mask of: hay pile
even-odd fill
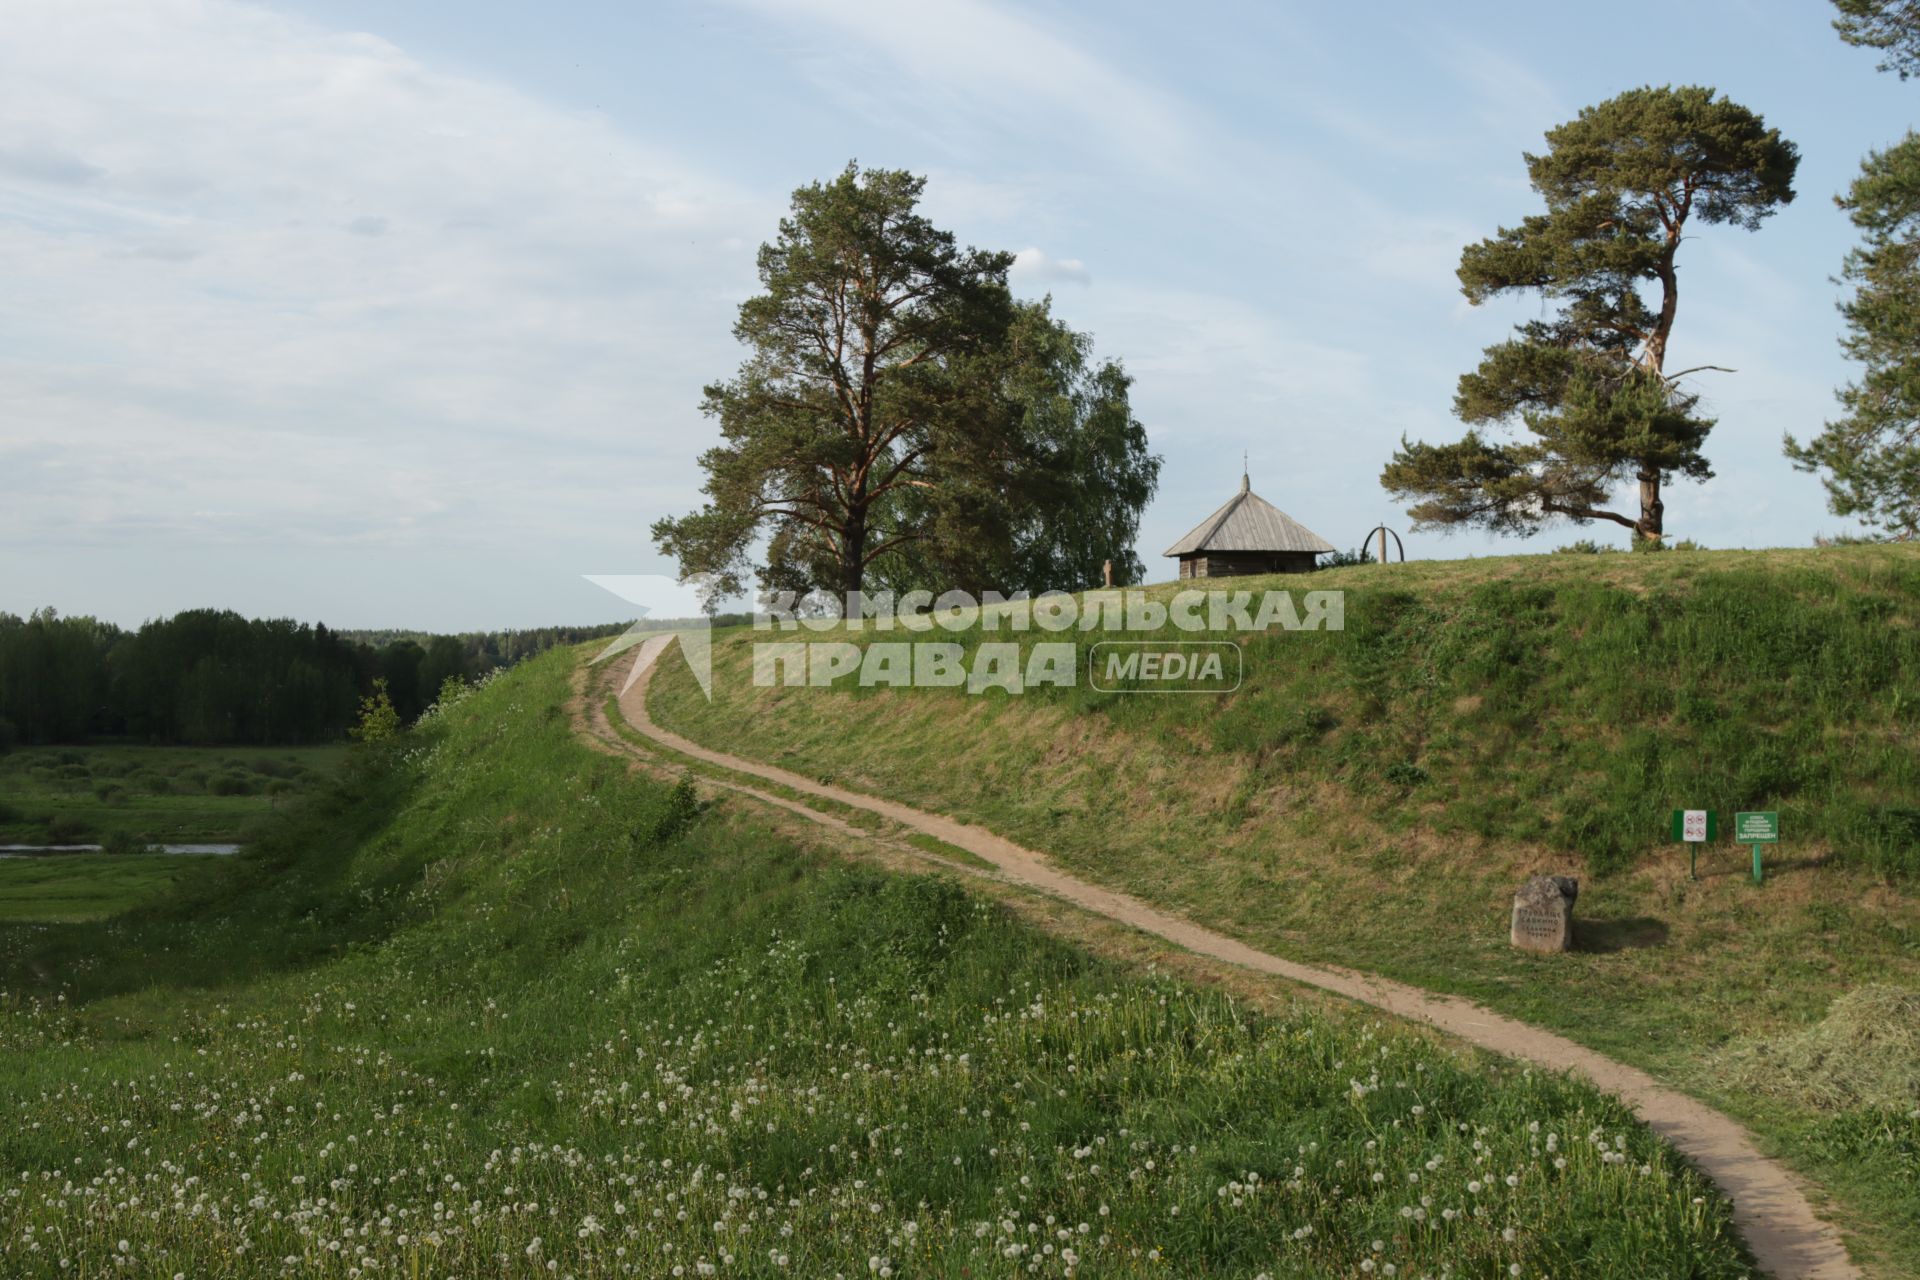
[[[1823,1021],[1795,1033],[1737,1041],[1719,1053],[1716,1064],[1727,1081],[1754,1093],[1794,1100],[1822,1111],[1839,1111],[1863,1106],[1908,1111],[1920,1108],[1920,989],[1870,984],[1835,999]]]

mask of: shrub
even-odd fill
[[[66,815],[49,818],[47,825],[47,841],[52,844],[76,844],[89,842],[95,834],[95,828],[84,820]]]
[[[150,852],[153,846],[144,838],[128,831],[116,829],[107,833],[101,841],[102,851],[114,854],[138,854]]]
[[[92,791],[96,798],[105,803],[112,804],[124,804],[127,797],[127,788],[120,782],[103,782],[94,784]]]
[[[683,776],[675,785],[666,798],[662,809],[654,818],[647,832],[652,843],[663,843],[672,839],[685,830],[699,815],[701,807],[697,794],[690,780]]]
[[[229,771],[213,776],[206,787],[211,794],[222,796],[254,795],[257,788],[256,780],[249,775],[235,771]]]
[[[1594,555],[1614,552],[1616,548],[1598,543],[1591,539],[1580,539],[1566,546],[1555,548],[1552,553],[1558,555]]]
[[[387,680],[383,677],[375,679],[372,692],[361,700],[358,723],[350,729],[350,736],[363,743],[374,743],[391,739],[399,733],[400,718],[388,692]]]

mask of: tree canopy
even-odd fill
[[[1900,143],[1869,155],[1847,193],[1836,201],[1862,232],[1862,243],[1846,257],[1841,274],[1854,290],[1840,306],[1847,328],[1841,347],[1865,368],[1861,378],[1837,392],[1844,414],[1803,445],[1790,434],[1784,443],[1787,456],[1802,470],[1821,472],[1834,514],[1856,516],[1882,535],[1904,539],[1920,536],[1920,136],[1910,131]],[[1841,34],[1851,42],[1890,50],[1882,69],[1896,69],[1903,78],[1920,66],[1920,4],[1839,0]]]
[[[1920,0],[1833,0],[1839,15],[1833,23],[1844,41],[1852,45],[1883,50],[1886,55],[1879,69],[1896,71],[1903,80],[1920,69]]]
[[[1479,367],[1461,377],[1453,408],[1471,430],[1453,444],[1402,443],[1381,479],[1395,497],[1416,501],[1411,511],[1418,527],[1480,526],[1504,533],[1531,533],[1550,521],[1612,521],[1650,540],[1664,534],[1663,483],[1675,474],[1701,480],[1712,474],[1702,446],[1713,425],[1679,379],[1698,370],[1666,371],[1667,353],[1678,307],[1677,254],[1691,224],[1728,224],[1752,231],[1792,197],[1798,150],[1755,113],[1706,87],[1635,89],[1581,112],[1578,118],[1546,133],[1547,151],[1524,156],[1531,183],[1547,209],[1464,250],[1458,271],[1463,293],[1475,306],[1507,294],[1534,293],[1557,308],[1552,315],[1518,325],[1513,338],[1488,348]],[[1607,509],[1611,493],[1629,479],[1640,485],[1637,515]],[[1490,439],[1481,427],[1522,426],[1532,438],[1515,443]]]
[[[1054,319],[1048,302],[1018,304],[1007,289],[1011,254],[964,248],[917,211],[925,180],[905,172],[850,166],[834,179],[798,189],[776,238],[758,252],[761,293],[742,305],[734,333],[750,352],[733,379],[707,387],[703,409],[719,423],[722,442],[702,455],[707,502],[695,513],[654,523],[655,542],[689,574],[707,574],[714,597],[742,592],[750,572],[766,588],[855,592],[876,583],[976,590],[1085,584],[1086,561],[1131,556],[1131,537],[1159,470],[1127,402],[1128,378],[1116,363],[1093,363],[1089,340]],[[765,563],[756,570],[749,557],[765,536]]]

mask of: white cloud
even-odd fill
[[[894,77],[871,78],[854,72],[856,49],[870,50],[909,75],[915,99],[927,105],[929,121],[939,124],[928,140],[951,137],[989,122],[1017,135],[1043,134],[1068,140],[1076,150],[1091,142],[1131,162],[1168,170],[1185,167],[1200,130],[1182,101],[1108,64],[1086,48],[1084,38],[1070,38],[1039,21],[980,0],[928,0],[910,5],[884,0],[732,0],[797,32],[831,28],[832,48],[802,58],[822,90],[870,106],[863,83],[889,83]]]
[[[645,517],[687,505],[700,383],[733,365],[732,306],[752,288],[750,244],[772,226],[779,210],[586,113],[559,109],[499,84],[437,71],[371,35],[336,34],[260,9],[215,1],[15,4],[0,56],[0,430],[0,467],[25,466],[48,483],[17,486],[0,517],[0,538],[105,544],[135,531],[187,541],[408,541],[426,532],[483,543],[610,526],[636,551]]]
[[[1025,282],[1091,284],[1091,277],[1084,263],[1076,258],[1056,258],[1035,247],[1029,247],[1016,252],[1011,272],[1015,284]]]

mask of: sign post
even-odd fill
[[[1690,858],[1690,878],[1697,879],[1697,853],[1699,844],[1712,841],[1717,835],[1716,817],[1713,811],[1699,810],[1673,810],[1671,822],[1671,833],[1674,840],[1688,843]]]
[[[1734,833],[1735,843],[1752,845],[1753,867],[1753,879],[1756,884],[1763,883],[1762,849],[1764,845],[1779,842],[1779,822],[1778,813],[1773,811],[1737,812]]]

